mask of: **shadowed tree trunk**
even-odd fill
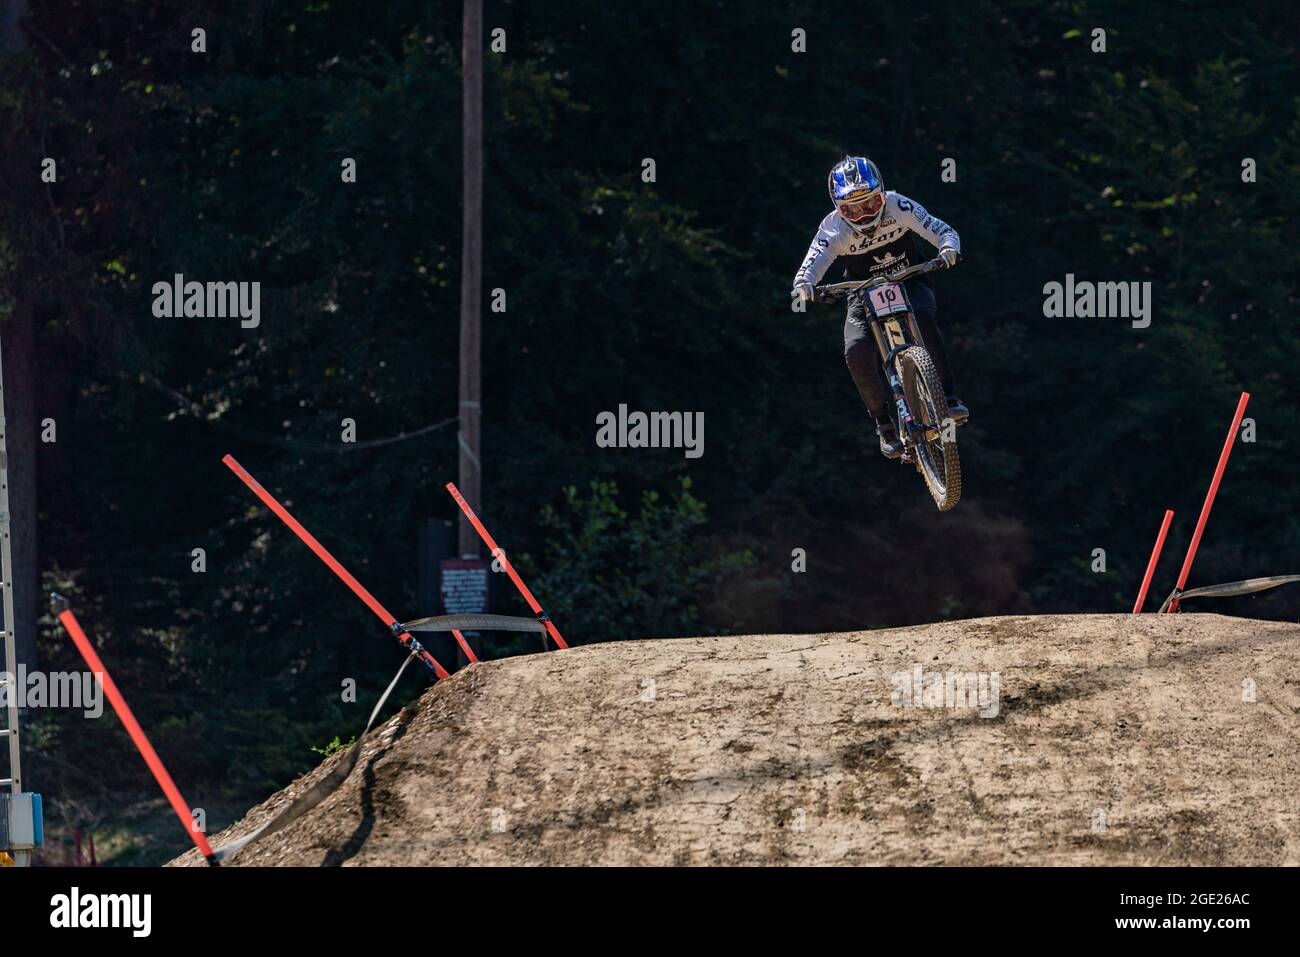
[[[20,18],[26,14],[26,0],[0,0],[0,55],[7,55],[21,51],[24,47],[24,36],[18,26]]]

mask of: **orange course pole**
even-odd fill
[[[1147,597],[1149,588],[1174,515],[1173,510],[1166,510],[1160,529],[1142,580],[1139,592],[1132,611],[1135,615],[1140,613]]]
[[[504,552],[497,544],[453,482],[448,482],[445,487],[469,520],[473,527],[488,547],[491,555],[499,559],[508,575],[535,614],[542,622],[552,638],[560,648],[565,649],[569,647],[554,624],[518,574]]]
[[[56,608],[63,606],[58,617],[107,696],[111,705],[161,788],[185,830],[210,865],[216,865],[212,849],[203,833],[195,828],[191,810],[182,797],[179,791],[73,613],[66,606],[66,600],[55,596]]]
[[[1250,396],[1248,392],[1242,392],[1233,420],[1221,451],[1217,466],[1207,493],[1177,581],[1175,596],[1184,589],[1196,553],[1229,458],[1236,441],[1239,427]],[[1176,596],[1169,606],[1168,612],[1173,613],[1178,611],[1179,602]]]
[[[390,627],[399,622],[347,569],[251,475],[229,453],[222,460],[266,506],[284,522],[308,547],[319,558],[380,618]],[[439,678],[446,678],[450,675],[427,650],[419,647],[419,656],[431,668]],[[404,646],[411,647],[414,640],[410,634],[403,632],[396,637]]]

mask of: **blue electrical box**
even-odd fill
[[[16,794],[0,794],[0,850],[12,851],[30,850],[43,844],[43,813],[40,793],[25,792]]]

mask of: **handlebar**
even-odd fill
[[[890,274],[875,276],[866,280],[841,282],[814,286],[815,301],[826,303],[836,302],[854,292],[861,291],[888,282],[900,282],[917,275],[927,274],[947,268],[945,261],[937,257],[930,260],[900,269]]]

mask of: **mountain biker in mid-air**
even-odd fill
[[[960,240],[956,231],[912,200],[896,192],[885,190],[883,179],[875,164],[863,157],[847,157],[833,167],[828,178],[829,193],[835,208],[823,219],[794,280],[791,298],[807,302],[814,298],[814,288],[835,261],[843,261],[845,279],[863,280],[919,262],[913,234],[919,234],[938,249],[938,255],[949,268],[960,259]],[[844,330],[844,356],[852,378],[875,423],[882,455],[897,459],[904,450],[889,410],[887,391],[875,342],[865,321],[865,311],[860,295],[850,297]],[[932,358],[946,394],[950,414],[955,422],[965,421],[970,412],[956,396],[942,338],[935,321],[936,299],[928,278],[922,275],[904,281],[924,346]]]

